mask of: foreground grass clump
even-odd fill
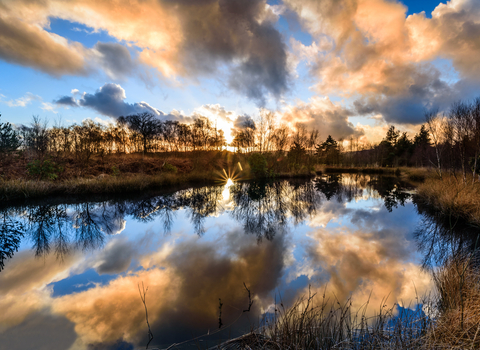
[[[479,260],[470,256],[464,256],[450,259],[441,267],[434,272],[434,279],[437,291],[439,293],[436,312],[437,312],[434,327],[429,331],[425,340],[425,345],[429,348],[470,349],[476,349],[480,348],[480,274],[478,270],[479,264]]]
[[[224,349],[317,349],[417,349],[421,350],[452,349],[480,349],[480,284],[479,261],[471,256],[451,258],[442,266],[435,269],[433,273],[434,289],[433,293],[422,300],[416,300],[417,305],[413,309],[400,307],[398,304],[388,307],[385,298],[374,312],[368,310],[369,300],[359,308],[355,310],[350,299],[342,303],[336,299],[332,300],[314,295],[302,298],[289,308],[275,306],[275,313],[267,317],[263,326],[251,333],[224,343],[217,348]]]
[[[473,183],[471,179],[465,183],[460,179],[450,175],[444,175],[442,179],[436,178],[428,178],[424,183],[419,185],[417,189],[418,198],[426,204],[430,205],[443,215],[450,217],[461,217],[473,225],[480,226],[480,182]]]
[[[368,302],[358,310],[353,309],[351,300],[341,303],[337,300],[331,302],[323,297],[320,303],[316,303],[315,296],[299,299],[289,310],[281,307],[279,311],[278,319],[261,329],[261,334],[266,337],[280,349],[409,349],[419,347],[431,326],[432,322],[419,307],[415,310],[399,307],[395,304],[389,308],[385,305],[381,305],[375,314],[367,317]],[[382,304],[387,301],[383,299]]]

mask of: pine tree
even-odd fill
[[[0,123],[0,154],[4,153],[8,153],[16,150],[20,146],[20,142],[19,135],[15,131],[10,123]]]
[[[338,163],[339,155],[339,150],[337,141],[334,140],[331,135],[328,135],[326,141],[316,147],[316,155],[324,161],[328,165]]]

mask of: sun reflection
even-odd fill
[[[223,190],[222,193],[223,200],[226,201],[229,199],[230,195],[230,186],[234,184],[233,183],[232,179],[228,178]]]

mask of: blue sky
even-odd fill
[[[389,123],[413,134],[422,122],[424,110],[437,107],[445,111],[454,100],[473,98],[480,94],[479,33],[461,31],[462,27],[479,30],[480,6],[476,0],[426,1],[366,0],[318,1],[285,0],[237,2],[233,0],[186,1],[173,7],[168,1],[120,1],[121,5],[116,9],[109,1],[80,0],[67,3],[57,0],[49,0],[41,3],[7,0],[3,17],[0,21],[0,95],[0,111],[3,121],[28,125],[33,114],[49,120],[49,126],[60,121],[66,126],[88,118],[103,121],[114,121],[120,110],[129,113],[147,110],[157,114],[159,118],[185,120],[198,114],[219,120],[224,129],[232,128],[236,117],[246,114],[256,117],[264,107],[275,112],[279,123],[301,123],[320,130],[321,137],[331,134],[336,138],[358,137],[365,141],[379,141]],[[105,106],[106,98],[115,108],[109,111]]]

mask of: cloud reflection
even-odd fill
[[[385,200],[391,192],[388,181],[362,175],[328,176],[315,181],[279,182],[270,184],[252,183],[238,183],[228,188],[233,210],[222,208],[224,186],[185,190],[173,195],[115,202],[39,208],[24,211],[24,219],[32,219],[36,233],[39,225],[55,240],[59,233],[47,227],[59,227],[58,222],[38,219],[32,212],[61,213],[60,227],[73,227],[72,223],[94,221],[95,231],[105,243],[101,249],[71,250],[60,265],[54,254],[43,254],[40,260],[24,249],[14,256],[0,275],[0,308],[6,311],[0,317],[0,335],[6,337],[20,329],[27,335],[36,332],[35,320],[41,312],[48,320],[65,320],[65,327],[73,327],[75,338],[71,349],[100,349],[120,347],[142,346],[146,344],[145,314],[138,292],[138,283],[148,286],[147,305],[155,346],[165,346],[216,330],[218,326],[219,297],[223,302],[222,321],[225,326],[242,316],[232,329],[225,330],[224,336],[233,336],[249,329],[273,303],[275,292],[286,292],[284,300],[285,306],[306,292],[309,284],[321,294],[327,285],[327,296],[343,301],[352,296],[356,307],[363,304],[372,292],[371,305],[377,308],[381,299],[390,294],[389,302],[403,300],[407,303],[430,289],[430,281],[418,262],[411,230],[418,219],[413,210],[413,204],[406,199],[388,209]],[[87,271],[101,275],[110,275],[108,279],[95,279],[85,288],[73,288],[70,294],[54,294],[55,283],[68,277],[86,275]],[[192,225],[172,226],[171,234],[163,235],[151,228],[162,226],[166,216],[177,210],[180,218],[190,218]],[[136,224],[126,225],[121,235],[108,234],[109,221],[122,222],[126,216]],[[252,292],[255,303],[250,313],[242,313],[249,306],[244,282]],[[203,224],[208,217],[213,223],[200,234],[195,222]],[[76,233],[67,240],[69,245],[83,246],[75,241],[81,236]],[[44,332],[46,337],[54,337],[55,328]],[[269,239],[260,241],[258,233]]]

